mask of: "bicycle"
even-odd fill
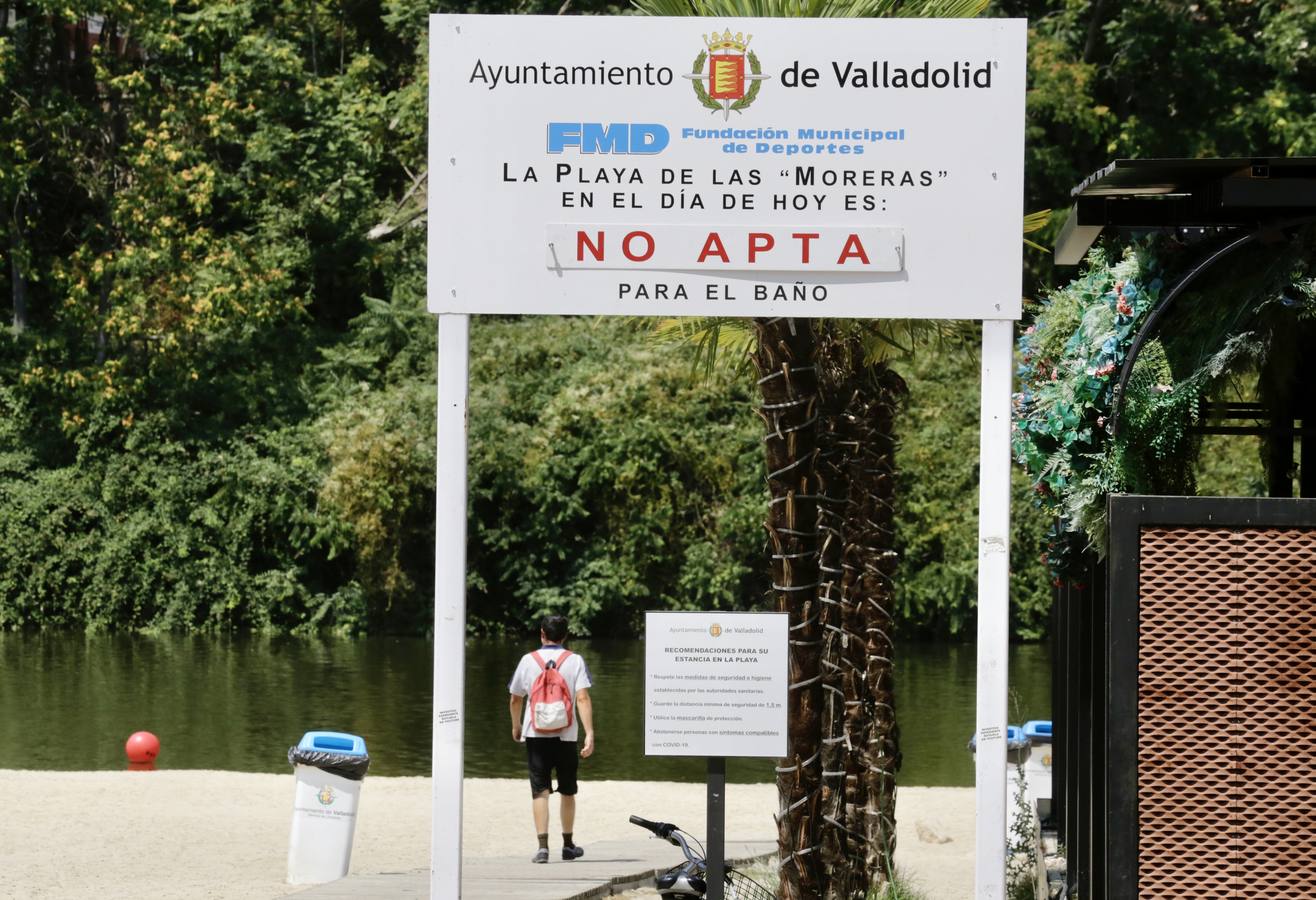
[[[687,860],[655,876],[655,884],[662,900],[703,900],[707,892],[707,867],[704,848],[694,836],[684,832],[674,824],[654,822],[632,815],[628,820],[633,824],[648,830],[658,837],[680,848]],[[725,869],[724,884],[724,900],[775,900],[776,895],[743,873],[728,865]],[[694,841],[699,847],[700,855],[691,850],[689,841]]]

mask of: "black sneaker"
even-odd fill
[[[545,864],[549,861],[549,852],[547,848],[539,848],[532,859],[532,863]]]
[[[578,846],[566,847],[564,846],[562,850],[562,859],[568,861],[577,859],[583,856],[584,852],[583,848]]]

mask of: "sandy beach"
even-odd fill
[[[300,889],[284,884],[293,788],[293,776],[212,771],[74,772],[0,770],[0,898],[194,898],[245,900],[283,896]],[[898,862],[909,879],[934,899],[959,900],[972,894],[973,791],[963,788],[902,788],[898,800]],[[429,866],[430,779],[374,777],[363,786],[352,864],[353,873],[407,871]],[[633,813],[676,822],[702,834],[704,821],[704,785],[654,782],[581,782],[576,842],[644,837],[626,818]],[[467,858],[530,854],[535,847],[527,784],[519,779],[472,779],[465,782],[463,853]],[[727,839],[773,840],[776,789],[771,785],[733,785],[728,788]]]

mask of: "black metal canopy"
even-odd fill
[[[1094,173],[1071,191],[1074,202],[1055,247],[1055,262],[1061,265],[1077,265],[1104,228],[1242,227],[1255,229],[1298,216],[1310,215],[1316,207],[1316,157],[1264,158],[1210,159],[1118,159]]]

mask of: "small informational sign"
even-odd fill
[[[789,616],[785,613],[647,612],[645,638],[645,753],[652,756],[783,757],[787,755],[787,725]]]
[[[1026,22],[1006,19],[749,19],[436,15],[431,18],[430,245],[429,309],[439,314],[526,313],[673,316],[770,316],[1012,319],[1020,317]]]

